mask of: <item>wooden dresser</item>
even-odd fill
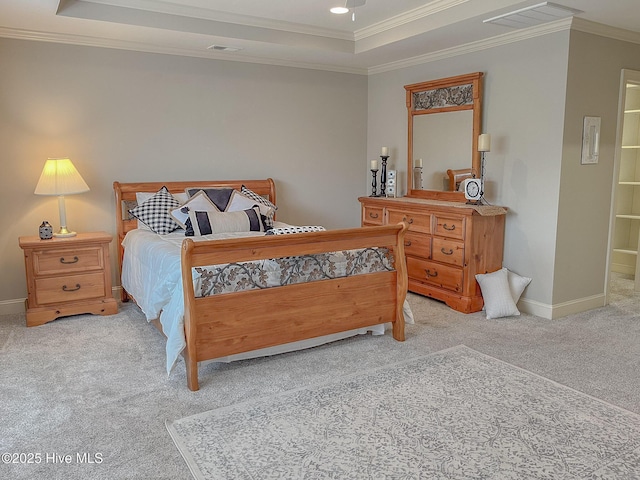
[[[113,237],[105,232],[79,233],[73,237],[42,240],[37,236],[19,237],[19,245],[24,250],[28,295],[26,303],[26,326],[37,326],[54,320],[58,317],[86,313],[108,315],[117,313],[118,305],[112,294],[109,254],[109,245]]]
[[[496,271],[502,267],[505,220],[507,210],[503,207],[483,205],[470,205],[463,203],[414,198],[359,197],[362,208],[362,226],[393,224],[406,220],[410,225],[405,237],[405,248],[409,281],[409,291],[428,296],[443,301],[452,308],[460,312],[469,313],[481,310],[483,306],[481,291],[475,279],[476,274]]]

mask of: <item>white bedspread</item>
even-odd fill
[[[148,230],[137,229],[127,233],[123,242],[124,254],[122,269],[122,284],[124,289],[133,296],[148,320],[159,318],[164,333],[167,337],[166,350],[166,368],[168,375],[175,365],[180,354],[186,345],[184,333],[184,304],[180,263],[180,247],[185,237],[183,231],[178,231],[168,235],[160,236]],[[375,335],[382,335],[385,330],[385,324],[363,328],[243,353],[215,359],[215,361],[225,362],[271,355],[308,348],[355,335],[371,332]],[[265,232],[247,232],[210,235],[199,237],[190,237],[197,241],[231,238],[237,238],[243,236],[263,236]],[[412,313],[405,300],[404,313],[406,323],[414,323]]]

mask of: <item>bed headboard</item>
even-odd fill
[[[242,185],[256,193],[263,196],[273,203],[277,205],[276,201],[275,182],[269,178],[264,180],[237,180],[215,181],[192,181],[170,182],[147,182],[127,183],[113,182],[116,204],[116,216],[119,256],[119,265],[121,271],[124,250],[121,244],[127,232],[137,228],[137,219],[129,217],[128,210],[136,206],[136,192],[144,192],[155,193],[164,186],[172,193],[184,193],[186,188],[231,188],[240,190]]]

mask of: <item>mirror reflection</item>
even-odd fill
[[[436,114],[415,115],[413,122],[413,159],[423,158],[423,190],[449,190],[448,169],[456,169],[471,168],[471,153],[473,146],[473,112],[468,110]]]

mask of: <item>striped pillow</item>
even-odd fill
[[[260,211],[258,206],[241,211],[231,212],[202,211],[189,210],[189,219],[193,230],[193,234],[197,236],[210,234],[254,231],[263,232],[264,228],[261,220]]]

